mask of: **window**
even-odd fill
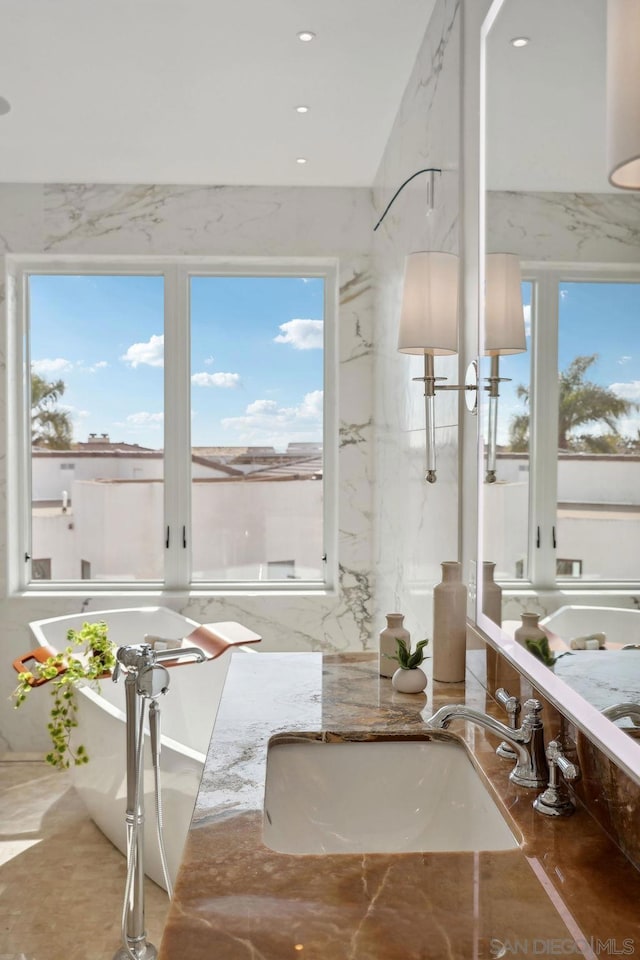
[[[326,518],[327,470],[331,471],[335,441],[333,418],[324,416],[335,377],[325,375],[333,363],[335,273],[330,263],[242,264],[221,271],[216,264],[184,261],[113,264],[92,262],[17,264],[18,307],[24,334],[15,344],[16,415],[22,424],[22,450],[13,488],[21,519],[15,581],[22,589],[43,576],[31,557],[50,555],[49,577],[60,584],[91,580],[93,584],[160,584],[175,588],[260,584],[271,588],[330,583],[336,537]],[[20,503],[19,490],[30,490],[29,503]]]
[[[595,268],[554,265],[523,266],[523,293],[529,348],[526,354],[502,358],[500,374],[513,379],[501,387],[498,480],[493,489],[484,490],[485,512],[501,535],[490,539],[500,547],[499,574],[502,579],[524,578],[537,587],[637,583],[640,573],[640,271],[627,268]]]

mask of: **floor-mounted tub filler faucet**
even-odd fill
[[[127,875],[121,927],[123,947],[114,955],[114,960],[157,960],[157,949],[146,940],[144,901],[144,708],[149,699],[149,731],[154,778],[157,836],[161,862],[168,895],[173,896],[163,840],[160,777],[160,719],[159,698],[167,692],[169,685],[168,667],[191,661],[202,662],[219,657],[232,647],[260,642],[260,636],[237,622],[196,626],[187,637],[179,640],[147,635],[142,643],[118,647],[112,678],[117,683],[121,673],[125,675],[127,796],[126,820],[127,830]]]
[[[520,727],[513,729],[487,714],[462,704],[452,704],[441,707],[426,723],[432,727],[446,729],[453,720],[460,719],[475,723],[504,740],[513,747],[516,754],[516,763],[508,778],[513,782],[524,787],[535,789],[548,786],[548,770],[545,752],[543,723],[539,715],[542,710],[542,704],[537,699],[530,699],[523,704],[524,716]]]
[[[160,719],[159,698],[167,692],[169,685],[169,674],[162,661],[180,662],[186,660],[205,661],[207,657],[203,650],[197,647],[175,647],[176,641],[165,641],[167,649],[155,650],[149,642],[119,647],[116,654],[116,664],[111,678],[115,683],[122,671],[125,675],[127,788],[126,824],[127,828],[127,875],[122,918],[122,947],[115,955],[114,960],[157,960],[157,949],[146,940],[144,886],[144,704],[149,699],[149,724],[151,751],[155,782],[156,806],[156,822],[161,862],[169,896],[172,892],[162,833],[162,819],[159,771],[160,747]],[[161,638],[144,638],[157,641]]]

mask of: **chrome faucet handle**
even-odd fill
[[[566,757],[559,742],[550,740],[546,750],[546,754],[549,765],[549,782],[547,787],[533,802],[534,809],[545,816],[570,816],[575,810],[575,806],[562,779],[559,774],[567,781],[577,780],[580,776],[580,772],[578,764],[571,761]]]
[[[522,769],[519,761],[510,775],[510,779],[514,782],[532,788],[538,788],[544,786],[548,781],[548,768],[544,742],[544,725],[540,715],[543,709],[543,705],[538,699],[527,699],[523,705],[524,715],[520,729],[524,743],[528,744],[528,763],[526,768]]]
[[[520,700],[517,696],[511,696],[505,688],[499,688],[495,694],[495,698],[498,703],[505,708],[507,715],[507,722],[510,729],[516,729],[518,717],[521,709]],[[517,754],[511,745],[503,740],[496,749],[496,754],[505,759],[513,760],[517,760]]]

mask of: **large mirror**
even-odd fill
[[[621,191],[609,185],[606,154],[606,0],[498,0],[492,4],[482,34],[484,86],[483,113],[484,169],[481,262],[486,268],[486,300],[489,304],[492,258],[501,253],[517,259],[525,336],[524,349],[500,357],[497,414],[484,390],[479,419],[486,452],[495,444],[495,473],[487,472],[486,458],[480,472],[479,561],[495,565],[494,574],[504,589],[500,615],[479,604],[477,620],[484,631],[562,705],[569,707],[624,764],[640,772],[640,716],[607,717],[607,709],[622,701],[640,702],[640,192]],[[558,660],[551,672],[512,640],[522,612],[538,613],[557,650],[586,646]],[[497,358],[482,357],[481,376],[497,375]]]

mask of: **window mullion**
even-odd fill
[[[531,415],[531,462],[537,466],[531,473],[529,541],[531,579],[536,588],[555,588],[556,572],[554,534],[556,522],[557,491],[558,385],[558,275],[544,271],[538,278],[535,289],[535,305],[532,329],[532,383],[530,407]]]
[[[190,344],[188,290],[188,273],[186,268],[175,265],[165,271],[165,413],[164,417],[165,433],[165,583],[169,589],[186,588],[190,581],[190,491],[191,469],[190,442]]]
[[[13,292],[18,323],[8,325],[8,354],[11,359],[8,365],[9,401],[15,411],[15,417],[9,416],[9,422],[15,425],[8,435],[8,456],[9,472],[13,472],[13,479],[9,486],[10,508],[7,513],[7,544],[19,543],[20,547],[17,558],[12,550],[8,560],[9,582],[10,588],[24,589],[30,580],[31,573],[32,537],[31,505],[32,497],[31,462],[31,422],[29,405],[30,395],[29,379],[30,363],[30,351],[28,333],[29,292],[27,272],[18,269],[8,287],[8,296]]]

